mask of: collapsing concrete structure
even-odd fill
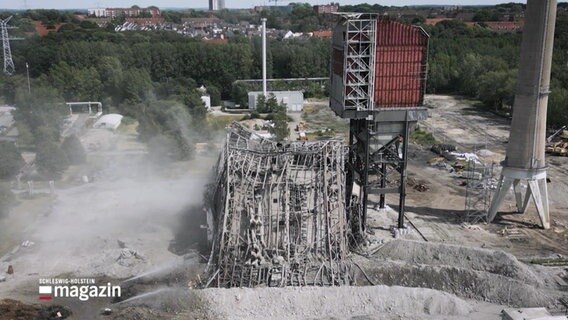
[[[348,229],[345,204],[344,146],[339,140],[281,143],[265,139],[234,122],[229,130],[225,147],[218,161],[215,180],[207,194],[209,220],[213,226],[213,248],[210,261],[210,283],[219,287],[252,287],[261,285],[276,286],[335,285],[350,282],[350,271],[345,259],[348,252]]]

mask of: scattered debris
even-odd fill
[[[25,240],[27,241],[25,241],[20,245],[23,247],[30,247],[34,245],[35,243],[31,241]]]
[[[26,304],[16,300],[8,299],[0,300],[0,320],[29,319],[54,320],[66,319],[72,315],[72,312],[64,307],[59,305],[53,305],[45,306],[34,304]]]
[[[137,251],[133,249],[128,248],[124,248],[121,252],[119,257],[117,258],[118,264],[123,265],[121,266],[131,267],[137,263],[136,259],[137,260],[144,260],[144,257]]]
[[[568,266],[568,257],[564,257],[560,255],[559,257],[550,258],[546,259],[533,259],[529,262],[532,264],[537,264],[547,266]]]
[[[482,149],[477,152],[478,157],[479,156],[484,157],[491,157],[495,155],[495,153],[487,149]]]
[[[429,187],[428,187],[426,182],[424,181],[418,181],[413,178],[408,178],[407,181],[407,186],[410,187],[419,192],[425,192],[429,190]]]
[[[483,230],[480,226],[476,225],[468,224],[469,223],[464,223],[460,226],[464,229],[478,231]]]
[[[405,227],[403,228],[399,228],[395,226],[391,226],[391,231],[393,235],[394,238],[397,239],[403,236],[413,233],[414,229],[411,227],[405,225]]]
[[[477,155],[473,153],[466,153],[450,152],[450,155],[454,156],[456,160],[462,161],[466,161],[466,162],[470,161],[474,161],[476,164],[480,164],[481,163]]]
[[[453,152],[457,151],[457,147],[455,145],[447,144],[436,144],[431,147],[431,151],[432,151],[437,154],[442,155],[443,155],[446,153]]]
[[[127,247],[125,242],[120,240],[121,239],[117,239],[117,241],[119,248],[124,249]]]
[[[429,188],[424,184],[418,184],[414,186],[413,189],[420,192],[425,192],[429,190]]]

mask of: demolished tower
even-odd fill
[[[348,252],[347,236],[348,232],[345,206],[344,173],[344,148],[342,142],[338,140],[281,143],[263,138],[234,122],[229,129],[225,146],[217,163],[215,180],[208,192],[208,216],[214,227],[213,246],[210,263],[210,283],[218,287],[253,287],[261,285],[276,286],[336,285],[349,282],[350,271],[344,260]]]

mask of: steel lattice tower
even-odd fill
[[[493,176],[493,166],[488,166],[483,163],[478,163],[474,160],[469,160],[467,166],[466,177],[467,181],[466,188],[465,214],[464,221],[468,223],[474,224],[482,222],[487,222],[488,211],[491,197],[491,180]]]
[[[3,46],[4,68],[3,72],[7,75],[12,75],[15,71],[15,66],[12,58],[10,46],[10,39],[8,35],[8,22],[11,20],[12,16],[11,16],[6,19],[0,21],[1,34],[2,38]]]

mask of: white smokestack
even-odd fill
[[[262,26],[262,68],[263,90],[263,94],[266,98],[267,94],[267,77],[266,72],[267,74],[266,55],[266,18],[261,18]]]

